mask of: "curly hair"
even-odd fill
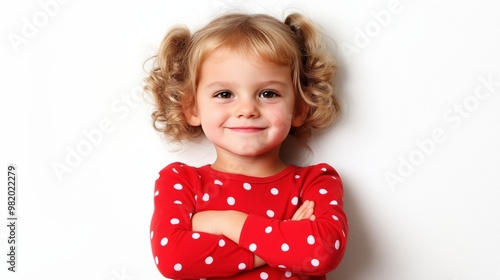
[[[291,68],[292,79],[297,97],[296,108],[307,117],[301,126],[291,128],[290,134],[301,140],[309,138],[314,131],[321,130],[331,125],[340,113],[340,108],[334,84],[334,77],[337,69],[333,55],[327,50],[321,35],[311,21],[298,13],[288,15],[284,22],[263,14],[227,14],[213,20],[192,35],[187,27],[175,27],[168,31],[161,44],[157,55],[153,56],[154,64],[146,80],[145,90],[154,96],[156,107],[152,114],[153,124],[156,130],[163,133],[167,138],[175,141],[194,140],[203,134],[202,127],[189,125],[183,112],[196,104],[196,90],[200,76],[201,65],[208,56],[219,48],[226,48],[232,51],[255,55],[263,60]]]

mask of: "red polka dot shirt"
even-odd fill
[[[291,165],[276,175],[264,178],[225,173],[214,170],[208,165],[198,168],[178,163],[172,163],[160,171],[160,176],[156,181],[154,193],[154,211],[151,223],[150,236],[154,260],[158,269],[165,277],[175,279],[217,279],[230,276],[231,279],[325,279],[325,274],[332,270],[340,263],[345,250],[347,239],[347,219],[343,209],[343,189],[340,177],[332,167],[326,164],[303,167]],[[236,210],[249,214],[243,226],[238,244],[224,236],[192,231],[191,222],[192,215],[203,210]],[[315,202],[314,214],[317,218],[313,221],[307,219],[296,221],[289,220],[305,199]],[[254,269],[254,253],[268,264]]]

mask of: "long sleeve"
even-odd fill
[[[253,268],[253,254],[225,237],[201,232],[193,232],[191,225],[191,216],[196,213],[197,189],[200,179],[196,169],[179,163],[173,163],[162,170],[155,184],[154,209],[150,230],[152,251],[155,262],[162,275],[169,278],[202,278],[218,276],[230,276]]]
[[[300,201],[310,200],[315,202],[316,221],[305,220],[297,221],[277,219],[254,214],[249,215],[243,227],[240,238],[240,246],[249,250],[264,259],[271,267],[275,267],[298,274],[317,275],[323,275],[334,269],[340,263],[345,250],[347,239],[347,219],[343,209],[343,187],[339,176],[333,168],[326,164],[319,164],[306,169],[301,175],[295,175],[296,184],[302,185]]]

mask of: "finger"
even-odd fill
[[[315,206],[315,202],[313,201],[309,201],[308,206],[308,208],[314,209]]]
[[[294,220],[296,220],[309,219],[314,213],[314,202],[310,201],[306,201],[296,213]]]
[[[305,212],[309,203],[310,202],[306,200],[299,208],[295,213],[295,220],[300,220],[304,216],[304,212]]]
[[[307,204],[307,208],[304,215],[303,214],[302,219],[310,219],[311,215],[312,217],[314,213],[314,201],[309,201],[308,206]]]
[[[303,216],[305,211],[307,210],[307,206],[309,202],[309,201],[306,200],[297,210],[294,214],[292,218],[292,220],[298,220],[302,219]]]
[[[309,216],[312,216],[314,212],[314,209],[312,208],[306,208],[308,209],[304,212],[304,216],[303,214],[301,219],[307,219],[311,217]]]

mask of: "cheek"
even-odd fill
[[[270,114],[269,120],[276,126],[282,128],[286,128],[287,130],[290,126],[293,118],[293,111],[288,108],[289,107],[283,106],[282,107],[276,108],[269,112]]]
[[[202,128],[205,130],[205,129],[209,129],[212,127],[220,126],[223,122],[225,118],[224,113],[222,110],[218,110],[214,108],[203,108],[200,112],[200,116]]]

